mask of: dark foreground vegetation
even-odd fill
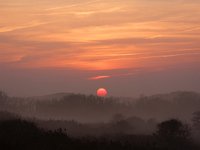
[[[146,150],[198,150],[200,149],[199,145],[195,144],[192,140],[190,136],[190,130],[188,126],[177,120],[173,119],[158,124],[157,130],[154,134],[150,135],[124,135],[120,134],[116,135],[106,135],[99,137],[84,137],[74,138],[67,135],[66,131],[62,129],[58,129],[53,131],[48,131],[37,127],[34,123],[27,121],[19,119],[4,119],[0,121],[0,149],[5,150],[14,150],[18,149],[23,150],[85,150]]]

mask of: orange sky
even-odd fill
[[[149,68],[153,69],[167,67],[178,64],[193,63],[195,64],[200,63],[200,11],[200,1],[196,0],[101,0],[23,0],[0,0],[0,12],[1,16],[0,23],[0,64],[2,64],[14,67],[33,68],[51,67],[58,68],[68,68],[86,70],[106,70],[132,68]]]
[[[97,88],[104,87],[108,89],[110,95],[129,96],[167,92],[179,90],[185,90],[200,91],[200,10],[200,0],[0,0],[0,90],[3,90],[14,95],[40,95],[57,92],[77,92],[89,94],[95,94]]]

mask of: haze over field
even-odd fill
[[[26,96],[41,95],[59,92],[71,92],[89,94],[94,94],[97,88],[104,87],[108,89],[109,95],[120,96],[138,96],[141,94],[149,95],[153,94],[170,92],[180,90],[195,91],[200,92],[200,46],[199,42],[200,38],[200,1],[196,0],[150,0],[76,0],[44,0],[40,1],[36,0],[0,0],[0,11],[1,15],[0,24],[0,88],[11,95],[20,96]]]
[[[139,118],[147,121],[148,120],[162,121],[171,118],[176,118],[191,123],[194,113],[200,111],[200,93],[190,92],[176,92],[165,94],[161,94],[149,96],[141,96],[140,98],[110,97],[100,97],[92,95],[85,95],[70,93],[59,93],[50,95],[42,96],[29,97],[25,98],[21,97],[11,97],[7,96],[0,92],[0,111],[5,111],[14,113],[19,115],[25,118],[36,118],[46,120],[72,120],[84,123],[95,123],[104,122],[106,123],[112,121],[116,114],[120,119],[129,118]]]

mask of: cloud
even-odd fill
[[[102,79],[111,78],[111,76],[107,76],[105,75],[103,76],[98,76],[87,78],[90,80],[98,80]]]
[[[93,1],[81,2],[79,1],[75,3],[73,1],[73,4],[70,4],[65,6],[61,6],[53,7],[45,9],[46,11],[50,11],[54,10],[58,11],[56,10],[66,9],[73,8],[74,7],[87,5],[99,2],[102,0],[91,0]]]
[[[135,70],[133,74],[133,72],[127,73],[119,73],[110,75],[106,75],[96,76],[88,78],[88,80],[100,80],[109,78],[118,77],[122,77],[131,76],[135,75],[138,71]]]
[[[38,68],[43,67],[59,67],[84,70],[111,70],[115,69],[148,67],[152,65],[156,67],[160,65],[171,65],[171,61],[176,64],[194,61],[198,62],[197,57],[199,57],[199,50],[200,46],[199,41],[200,36],[199,23],[199,3],[196,1],[187,1],[186,5],[180,5],[180,1],[176,0],[172,1],[156,0],[149,1],[145,0],[128,0],[124,1],[116,0],[96,0],[92,1],[70,0],[60,0],[56,3],[52,0],[37,1],[29,0],[29,3],[24,1],[4,0],[3,3],[4,7],[0,11],[2,14],[0,30],[0,58],[6,62],[11,62],[16,66],[22,66],[27,68],[32,67]]]
[[[11,26],[4,27],[6,26],[2,27],[0,27],[0,33],[8,32],[12,32],[13,31],[25,29],[29,28],[38,27],[38,26],[48,24],[45,22],[46,23],[42,22],[31,22],[33,23],[29,23],[25,25]]]

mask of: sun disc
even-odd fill
[[[104,88],[99,88],[97,91],[97,96],[101,97],[105,97],[107,94],[108,93],[106,89]]]

